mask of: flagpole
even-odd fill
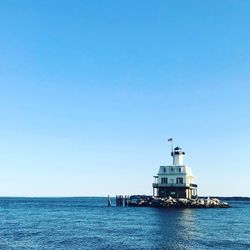
[[[171,141],[172,154],[173,160],[173,166],[174,164],[174,156],[173,143],[173,138]]]
[[[174,164],[174,152],[173,147],[174,149],[173,144],[173,138],[170,138],[167,140],[171,142],[171,152],[172,150],[171,155],[173,158],[173,166]]]

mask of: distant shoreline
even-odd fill
[[[250,197],[233,196],[232,197],[216,196],[208,196],[211,198],[217,198],[223,200],[231,200],[238,201],[236,200],[241,201],[250,201]],[[207,196],[200,196],[200,198],[207,198]]]
[[[0,199],[68,199],[85,198],[107,198],[107,196],[0,196]],[[208,197],[213,198],[217,198],[223,200],[243,201],[250,201],[250,197],[238,196],[203,196],[199,196],[199,198],[206,198]],[[113,197],[110,198],[115,198],[115,196]]]

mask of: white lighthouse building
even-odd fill
[[[185,152],[179,147],[175,147],[177,148],[172,149],[171,155],[173,158],[173,165],[160,166],[158,174],[154,176],[155,180],[155,183],[153,183],[153,196],[162,197],[166,197],[170,196],[174,198],[187,198],[192,199],[197,197],[197,186],[194,182],[194,177],[191,168],[184,164],[184,160]]]

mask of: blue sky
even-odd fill
[[[174,137],[175,143],[186,151],[186,163],[191,166],[198,182],[200,195],[235,195],[250,196],[250,170],[248,158],[250,154],[250,30],[249,1],[72,1],[16,1],[0,1],[0,170],[0,196],[100,196],[110,194],[151,194],[153,178],[160,165],[171,163],[169,137]]]

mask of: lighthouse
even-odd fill
[[[173,149],[173,145],[171,155],[173,158],[173,165],[160,166],[158,173],[155,177],[155,183],[153,183],[153,196],[160,197],[166,197],[170,196],[173,198],[185,198],[192,199],[197,198],[197,184],[195,184],[195,178],[192,173],[192,171],[190,167],[184,164],[184,160],[185,152],[178,146]],[[171,141],[172,143],[172,138]]]

